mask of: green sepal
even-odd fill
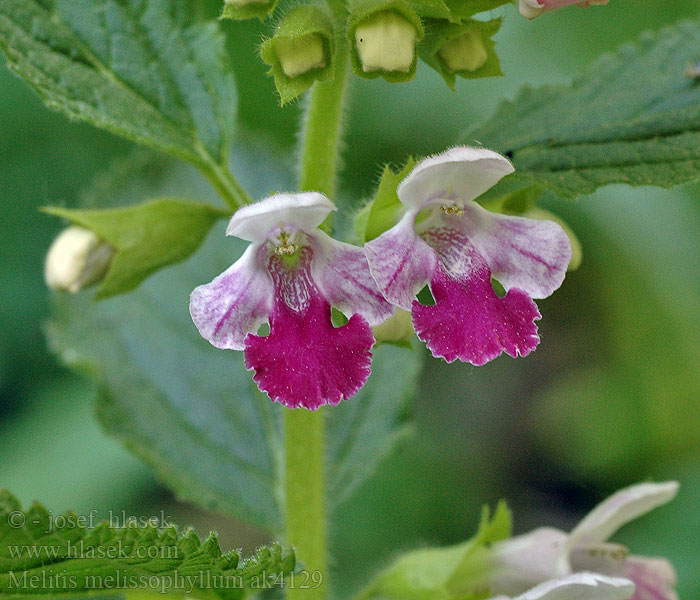
[[[419,15],[412,5],[402,0],[361,0],[351,6],[348,23],[347,34],[351,50],[350,54],[353,71],[359,77],[370,79],[382,77],[387,81],[394,83],[409,81],[415,76],[417,61],[417,50],[414,51],[414,58],[408,72],[396,71],[384,71],[380,70],[364,72],[355,43],[355,32],[358,26],[369,20],[375,15],[382,12],[393,12],[397,13],[413,25],[416,31],[416,45],[423,39],[425,32]]]
[[[441,19],[445,19],[455,23],[459,23],[466,19],[483,12],[492,10],[506,4],[511,4],[513,0],[409,0],[409,4],[422,18]],[[427,23],[425,28],[428,29]]]
[[[280,98],[282,105],[294,99],[312,86],[315,81],[330,81],[333,77],[334,46],[333,41],[334,34],[332,20],[326,10],[318,6],[312,5],[302,5],[293,9],[282,18],[276,28],[273,37],[264,40],[260,49],[262,60],[270,66],[268,73],[273,76]],[[294,77],[290,77],[284,72],[279,56],[280,43],[299,41],[312,36],[319,36],[322,42],[325,65],[311,70]]]
[[[357,215],[355,222],[355,230],[359,239],[364,243],[371,241],[395,225],[400,218],[403,209],[403,205],[397,196],[397,188],[401,181],[412,171],[416,164],[415,160],[409,157],[405,166],[396,173],[386,164],[375,196]]]
[[[490,198],[480,202],[483,207],[490,211],[517,216],[522,215],[529,210],[534,207],[536,202],[544,191],[536,185],[526,185]]]
[[[422,60],[440,73],[447,84],[454,92],[456,76],[470,79],[475,78],[482,78],[503,75],[498,57],[495,51],[495,43],[491,37],[500,29],[503,20],[499,18],[488,21],[480,21],[469,19],[456,23],[445,20],[430,19],[426,21],[427,36],[418,47],[419,56]],[[486,55],[486,61],[479,67],[474,70],[460,70],[452,71],[441,57],[440,52],[446,43],[468,33],[479,33]]]
[[[256,1],[238,5],[230,2],[226,2],[219,19],[245,20],[257,17],[262,21],[275,10],[280,0],[265,0],[263,1]]]
[[[194,596],[230,600],[240,600],[258,592],[260,588],[292,573],[297,565],[294,551],[275,543],[261,548],[251,557],[243,559],[238,551],[222,552],[216,534],[211,533],[203,542],[191,528],[180,532],[174,524],[145,520],[137,520],[115,523],[104,521],[92,523],[92,516],[69,513],[54,516],[43,506],[35,502],[28,510],[24,510],[18,500],[6,490],[0,488],[0,594],[6,597],[55,597],[60,594],[69,594],[71,598],[108,589],[114,598],[116,590],[162,591],[182,595],[187,590]]]
[[[230,216],[229,211],[204,204],[177,199],[164,198],[129,207],[99,210],[78,210],[55,207],[45,207],[43,212],[64,218],[75,224],[91,230],[114,247],[116,252],[108,270],[96,294],[97,300],[132,291],[146,278],[163,267],[182,261],[193,253],[200,245],[216,221]]]
[[[507,4],[512,4],[514,0],[445,0],[451,14],[451,20],[458,22],[483,12],[490,11]]]
[[[355,600],[423,600],[427,599],[460,600],[481,600],[492,596],[489,590],[484,588],[483,583],[484,576],[488,569],[491,551],[489,546],[511,536],[511,514],[505,503],[500,501],[491,519],[487,505],[483,508],[480,522],[476,535],[469,541],[446,548],[427,548],[406,553],[376,577]]]
[[[444,0],[409,0],[409,4],[418,14],[421,18],[447,19],[451,19],[451,11],[450,9]]]

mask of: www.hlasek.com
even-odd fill
[[[63,559],[127,559],[131,558],[146,559],[178,559],[178,546],[173,545],[155,546],[136,546],[130,545],[126,549],[121,540],[108,546],[85,545],[84,541],[80,540],[74,543],[68,540],[64,543],[57,545],[7,545],[9,557],[13,559],[28,558],[36,558],[52,560]]]
[[[107,575],[90,575],[70,573],[66,570],[58,571],[49,568],[36,572],[17,572],[9,571],[8,589],[29,591],[48,590],[56,592],[74,590],[147,589],[154,590],[164,594],[175,591],[191,594],[196,590],[213,589],[270,589],[274,587],[284,588],[317,589],[323,583],[323,574],[317,570],[311,573],[305,571],[288,575],[260,573],[246,581],[239,575],[221,575],[213,574],[209,571],[202,571],[195,573],[181,574],[177,570],[165,575],[139,574],[131,573],[125,569],[115,571]]]

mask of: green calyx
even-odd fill
[[[351,45],[351,60],[354,73],[360,77],[373,79],[379,77],[391,82],[399,82],[411,80],[415,75],[417,59],[416,46],[424,36],[424,32],[420,17],[414,9],[400,0],[366,0],[355,5],[351,10],[347,35]]]
[[[455,89],[456,76],[467,78],[480,78],[503,75],[492,37],[500,28],[502,19],[495,19],[487,22],[468,19],[457,23],[444,20],[431,19],[426,23],[429,33],[418,49],[421,59],[440,73],[450,88]]]
[[[244,20],[254,18],[264,19],[275,10],[279,0],[226,0],[220,19]]]
[[[261,56],[264,62],[270,66],[269,73],[273,76],[282,104],[289,102],[311,87],[315,81],[327,81],[333,78],[333,26],[330,17],[323,8],[311,5],[303,5],[295,8],[282,18],[275,31],[273,37],[266,39],[261,46]]]

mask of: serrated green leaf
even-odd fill
[[[102,392],[97,410],[104,427],[142,457],[179,496],[206,507],[214,508],[276,532],[283,527],[282,510],[283,468],[282,407],[258,392],[243,364],[242,352],[218,350],[200,337],[189,316],[187,300],[192,289],[219,274],[241,254],[245,244],[224,236],[223,229],[207,238],[200,251],[184,263],[155,275],[127,297],[116,297],[100,303],[91,302],[86,294],[56,296],[54,316],[46,331],[53,349],[73,368],[87,370],[98,381]],[[405,418],[407,399],[416,391],[412,383],[421,362],[406,349],[385,346],[376,349],[371,380],[353,399],[327,410],[332,443],[328,460],[331,510],[356,490],[408,429]],[[288,188],[288,179],[271,160],[272,152],[268,149],[244,156],[238,149],[236,167],[265,173],[266,180],[258,182],[260,196],[267,190]],[[180,174],[188,167],[172,165],[159,173],[163,186],[175,181],[187,193],[189,180]],[[118,203],[124,199],[114,193],[109,201]],[[87,195],[97,201],[103,196]]]
[[[261,548],[250,558],[242,560],[238,551],[222,553],[216,535],[211,533],[203,543],[192,529],[180,534],[174,524],[129,522],[116,524],[103,521],[90,530],[90,519],[69,513],[55,517],[37,502],[24,512],[15,497],[6,490],[0,488],[0,595],[42,595],[87,592],[98,590],[139,589],[192,593],[201,592],[227,600],[241,600],[267,580],[293,572],[295,565],[295,553],[277,544]]]
[[[634,45],[624,47],[616,54],[605,57],[570,86],[526,88],[511,102],[504,102],[488,122],[464,135],[467,143],[477,142],[510,156],[516,168],[516,177],[525,182],[544,186],[566,199],[591,193],[599,187],[614,183],[634,185],[653,185],[667,188],[700,178],[700,89],[696,81],[685,74],[686,63],[697,58],[697,49],[700,44],[700,23],[685,22],[654,35],[646,34]]]
[[[389,166],[385,166],[375,197],[363,210],[358,216],[359,222],[364,224],[363,230],[360,234],[361,240],[365,243],[377,237],[397,223],[403,206],[397,195],[397,188],[400,183],[411,171],[417,163],[410,157],[405,166],[395,174]]]
[[[489,546],[511,536],[511,513],[504,502],[499,502],[492,518],[486,505],[482,511],[481,519],[477,533],[471,540],[448,548],[427,548],[406,553],[378,575],[363,592],[358,595],[356,600],[480,600],[491,596],[488,590],[482,588],[479,582],[488,566]]]
[[[78,210],[50,207],[44,209],[47,213],[64,218],[75,224],[91,230],[114,247],[116,252],[108,271],[98,290],[96,297],[101,299],[131,291],[150,275],[164,267],[184,260],[198,248],[217,220],[230,216],[227,211],[204,204],[177,199],[159,199],[130,207],[99,210]]]
[[[91,0],[57,0],[50,5],[33,0],[4,0],[0,6],[0,47],[6,54],[10,68],[35,89],[49,107],[60,111],[73,119],[82,120],[200,165],[224,164],[234,126],[237,97],[231,67],[226,55],[223,37],[212,23],[191,26],[186,22],[187,4],[176,0],[116,0],[95,2]]]

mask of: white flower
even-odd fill
[[[634,584],[628,579],[608,577],[592,573],[578,573],[566,577],[547,581],[542,583],[513,599],[514,600],[628,600],[636,590]],[[490,600],[511,600],[506,596],[498,596]]]
[[[675,570],[666,559],[630,555],[625,547],[607,541],[623,525],[670,501],[678,491],[678,482],[661,483],[643,483],[621,490],[600,504],[569,533],[554,528],[543,528],[494,544],[489,562],[490,567],[483,583],[495,594],[518,595],[539,582],[564,577],[575,573],[592,572],[610,577],[621,577],[632,581],[636,587],[632,600],[677,600]],[[578,597],[565,595],[560,598]]]

